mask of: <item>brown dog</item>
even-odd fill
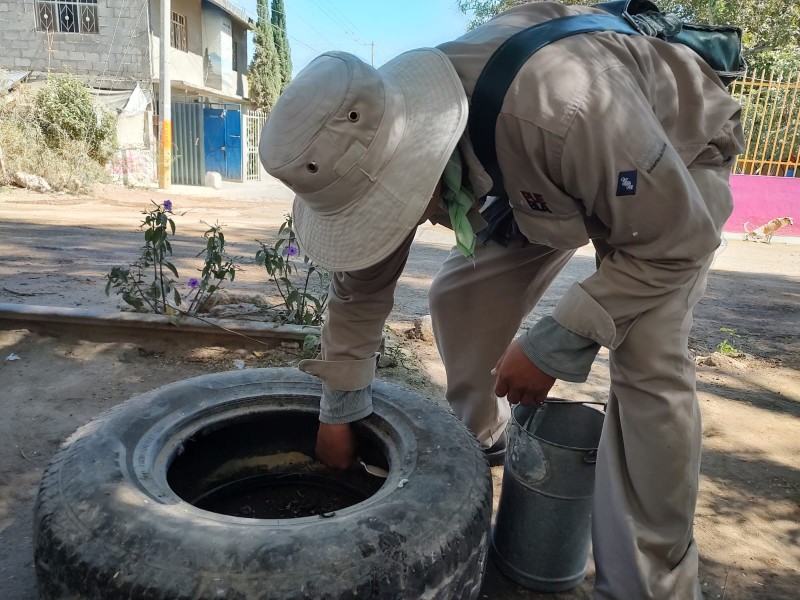
[[[763,225],[752,230],[748,228],[749,222],[744,222],[745,240],[762,241],[769,244],[774,233],[781,228],[788,225],[793,225],[793,219],[790,217],[783,217],[773,219]]]

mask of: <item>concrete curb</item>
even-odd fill
[[[173,334],[199,334],[238,338],[243,335],[259,340],[288,341],[303,341],[308,334],[319,334],[320,329],[316,327],[209,318],[203,317],[208,323],[182,315],[177,326],[170,322],[170,317],[163,315],[127,312],[110,312],[99,310],[0,303],[0,323],[9,321],[19,323],[44,323],[49,325],[89,327],[107,329],[133,329],[139,331],[167,331]]]

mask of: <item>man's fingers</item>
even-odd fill
[[[518,390],[514,389],[510,389],[506,396],[507,401],[511,404],[519,404],[523,396],[522,392]]]
[[[492,374],[494,375],[500,371],[503,362],[507,352],[507,350],[503,352],[503,353],[499,358],[495,366],[492,370]]]
[[[509,391],[509,387],[505,379],[499,379],[496,381],[494,393],[499,399],[507,395]]]

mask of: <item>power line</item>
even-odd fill
[[[305,23],[325,41],[333,47],[335,47],[336,44],[329,39],[325,37],[325,35],[317,29],[308,21],[298,14],[291,17],[293,18],[297,18]],[[285,30],[288,37],[288,18],[287,14],[281,11],[270,8],[270,11],[283,15],[286,19],[287,27]]]
[[[312,0],[320,10],[323,13],[328,17],[331,23],[342,29],[342,31],[354,41],[357,46],[372,46],[373,42],[364,42],[357,38],[347,27],[341,20],[322,6],[318,5],[315,0]],[[292,18],[297,18],[305,23],[325,41],[329,44],[331,49],[341,46],[328,38],[308,21],[299,15],[292,15]],[[289,35],[287,30],[287,36],[295,40],[314,51],[319,53],[321,51],[310,46],[294,37]],[[270,8],[270,10],[282,15],[287,18],[287,26],[288,24],[288,15],[284,12]],[[360,58],[366,62],[371,62],[359,52],[353,52]]]
[[[348,26],[339,18],[334,14],[328,10],[322,5],[318,3],[318,0],[311,0],[314,4],[338,26],[358,44],[362,45],[366,45],[365,41],[358,38],[354,32],[348,30]]]
[[[326,15],[330,18],[331,22],[339,27],[360,47],[373,46],[375,42],[364,42],[352,33],[342,21],[323,7],[317,4],[317,7]],[[286,12],[275,10],[270,7],[270,12],[275,12],[282,15],[287,18],[287,28],[281,29],[276,26],[269,21],[271,26],[276,31],[283,31],[291,39],[312,51],[319,54],[324,51],[310,45],[302,40],[288,33],[288,16]],[[331,49],[340,46],[328,38],[308,21],[301,16],[293,14],[292,18],[297,18],[319,35],[322,40],[329,44]],[[360,50],[353,53],[365,62],[374,62],[365,57]],[[254,22],[258,22],[258,17],[245,9],[245,14]],[[312,0],[315,4],[317,0]]]
[[[276,31],[283,31],[287,36],[289,38],[295,41],[304,46],[312,51],[317,53],[321,52],[319,49],[315,48],[303,41],[296,37],[289,34],[287,29],[283,29],[279,28],[268,20],[269,25]],[[245,14],[255,23],[259,22],[258,21],[258,17],[254,15],[250,12],[244,9]],[[278,13],[286,15],[280,11],[274,11]],[[329,39],[327,43],[332,43]]]
[[[355,31],[365,38],[370,38],[364,32],[359,29],[351,19],[335,5],[329,0],[322,0],[327,4],[335,11],[342,16],[344,20],[350,24]]]

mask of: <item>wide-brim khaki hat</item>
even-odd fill
[[[404,53],[378,69],[347,53],[333,52],[321,55],[305,68],[283,92],[264,126],[259,147],[261,160],[266,170],[296,192],[293,209],[294,227],[300,247],[315,263],[338,272],[360,270],[379,263],[397,249],[422,218],[441,175],[467,124],[468,104],[464,88],[450,60],[439,50],[427,48]]]

